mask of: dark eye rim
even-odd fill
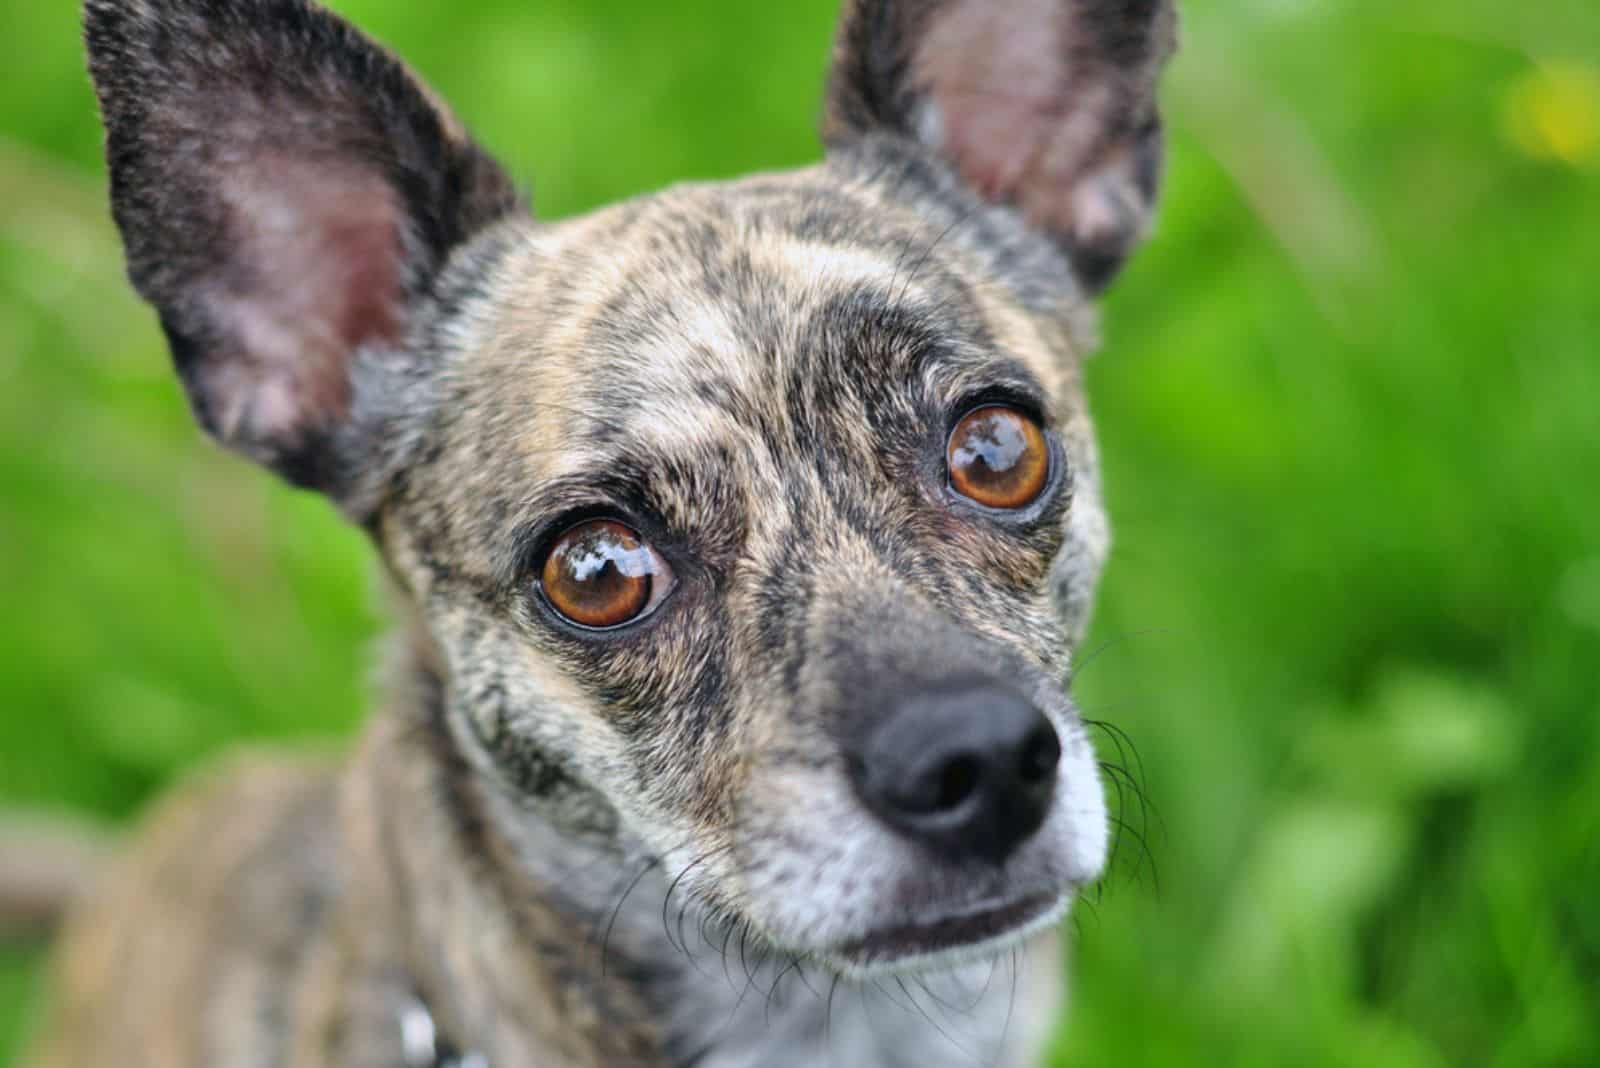
[[[641,524],[621,511],[601,507],[584,509],[562,515],[546,525],[534,543],[534,549],[529,555],[524,584],[531,589],[531,596],[546,622],[574,636],[590,639],[603,639],[637,631],[653,623],[676,594],[681,583],[678,565],[651,535],[648,524]],[[562,537],[579,527],[592,522],[610,522],[627,528],[642,545],[654,553],[668,567],[670,587],[658,596],[652,591],[654,602],[638,615],[621,623],[600,627],[582,624],[565,615],[551,601],[543,580],[544,565]]]
[[[1055,509],[1069,480],[1064,447],[1050,422],[1033,399],[1008,393],[985,393],[969,399],[954,408],[943,437],[940,456],[943,495],[950,505],[1009,526],[1030,526]],[[951,438],[963,421],[983,408],[1008,408],[1029,419],[1039,428],[1046,444],[1049,464],[1043,488],[1032,501],[1016,510],[989,506],[963,494],[954,487],[948,459]]]

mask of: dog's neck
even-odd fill
[[[836,1064],[942,1066],[1028,1063],[1042,1036],[1023,1033],[1022,1021],[1050,1020],[1018,1002],[1055,997],[1055,939],[1012,956],[943,975],[861,982],[838,979],[814,964],[776,955],[749,937],[705,922],[692,903],[668,898],[671,883],[598,798],[571,784],[537,799],[522,797],[464,756],[447,711],[447,683],[442,663],[427,641],[414,637],[397,668],[397,698],[370,728],[347,779],[343,817],[351,848],[349,937],[365,971],[388,976],[398,1030],[407,1004],[421,1004],[450,1046],[480,1055],[494,1068],[534,1065],[696,1065],[704,1068]]]

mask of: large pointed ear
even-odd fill
[[[990,201],[1010,204],[1063,247],[1086,287],[1097,290],[1109,282],[1145,231],[1152,213],[1162,168],[1162,135],[1156,97],[1157,76],[1175,47],[1176,21],[1172,0],[846,0],[825,102],[823,140],[834,147],[879,130],[918,139],[941,153],[976,192]]]
[[[414,315],[454,247],[519,206],[515,187],[396,59],[335,17],[303,0],[87,0],[85,27],[90,66],[105,120],[113,212],[124,238],[130,278],[157,311],[198,420],[214,437],[273,468],[293,482],[338,494],[352,458],[333,455],[352,408],[352,371],[357,357],[403,349]]]

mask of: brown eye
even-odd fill
[[[968,413],[950,435],[947,451],[950,486],[957,492],[975,502],[994,509],[1013,510],[1027,506],[1039,497],[1048,482],[1051,455],[1042,430],[1033,419],[1008,406],[985,406]]]
[[[584,628],[603,629],[627,624],[651,612],[670,591],[674,580],[669,566],[631,528],[612,520],[589,520],[571,527],[557,539],[543,565],[541,576],[542,591],[553,610],[569,621]]]

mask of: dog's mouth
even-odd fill
[[[1039,930],[1057,922],[1067,907],[1071,896],[1057,891],[1042,891],[1004,900],[985,902],[957,911],[884,926],[833,947],[829,955],[851,973],[922,968],[997,954]]]

